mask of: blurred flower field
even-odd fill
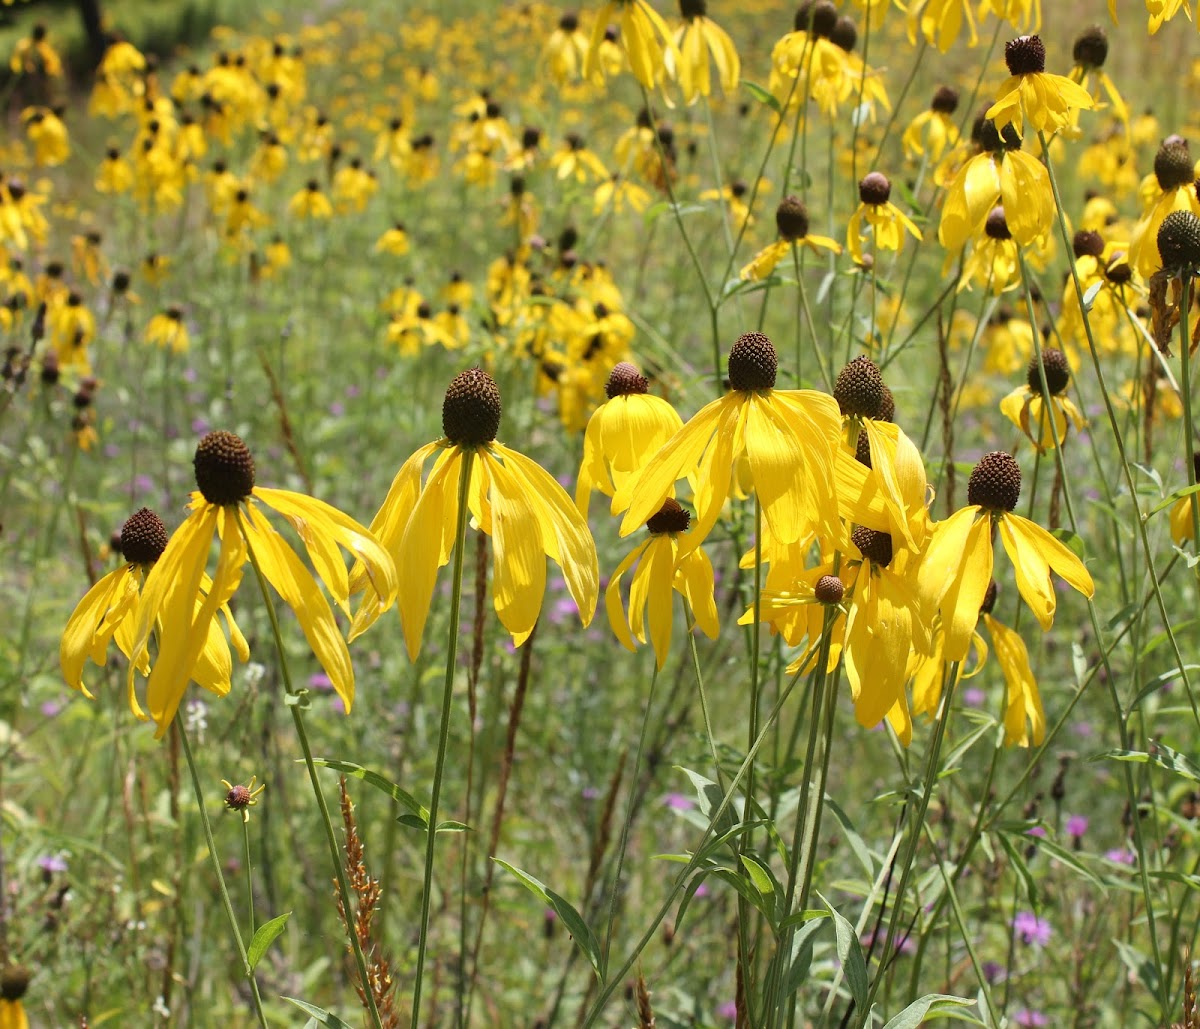
[[[1200,1026],[1193,952],[1200,926],[1200,631],[1197,626],[1200,449],[1193,406],[1198,314],[1200,13],[1188,0],[913,0],[513,3],[253,5],[201,45],[154,53],[130,43],[114,0],[96,72],[80,77],[62,58],[68,11],[20,5],[3,90],[8,130],[0,144],[0,539],[6,559],[0,578],[0,1029],[71,1026],[888,1026]]]

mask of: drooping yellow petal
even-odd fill
[[[697,627],[711,639],[715,639],[719,632],[719,620],[715,600],[715,579],[711,561],[702,549],[697,548],[686,554],[679,560],[675,575],[675,588],[684,595],[693,614]]]
[[[486,450],[480,450],[479,459],[488,461],[492,482],[492,489],[489,498],[492,510],[492,535],[494,552],[493,601],[499,620],[512,635],[514,645],[521,646],[532,631],[540,614],[546,583],[546,555],[534,499],[528,495],[523,477],[514,474],[508,463],[491,459]]]
[[[1091,598],[1094,593],[1093,580],[1081,561],[1071,550],[1036,523],[1012,513],[1006,513],[999,519],[1000,537],[1013,566],[1019,591],[1045,631],[1051,627],[1056,607],[1056,598],[1050,575],[1051,569],[1085,597]]]
[[[630,630],[630,621],[626,616],[621,604],[620,581],[624,575],[649,545],[651,540],[647,539],[632,550],[619,564],[610,577],[605,593],[605,606],[611,628],[622,646],[631,651],[636,651],[636,645]]]
[[[918,574],[918,590],[922,607],[927,610],[937,607],[941,613],[945,636],[945,658],[950,661],[960,661],[966,658],[985,595],[991,579],[993,560],[989,517],[982,516],[979,507],[969,506],[956,512],[948,519],[936,526],[921,562]]]
[[[500,455],[510,482],[520,489],[536,518],[545,554],[559,564],[571,594],[578,608],[583,625],[588,625],[594,614],[599,592],[598,562],[594,542],[585,519],[581,516],[560,484],[538,464],[520,453],[497,443],[492,445],[492,451]],[[491,475],[496,475],[496,461],[480,459]]]
[[[108,642],[133,608],[138,596],[138,582],[130,565],[124,564],[97,581],[79,602],[64,628],[60,644],[60,664],[63,676],[68,685],[92,699],[92,695],[83,682],[82,672],[88,658],[99,664],[103,663]]]
[[[781,416],[773,409],[770,396],[750,394],[747,405],[744,440],[754,484],[764,515],[776,539],[783,544],[795,542],[810,527],[803,502],[805,498],[803,477],[810,473],[805,464],[805,454],[796,436]]]
[[[983,618],[991,636],[996,656],[1006,683],[1005,728],[1005,744],[1026,747],[1032,742],[1036,747],[1043,742],[1045,727],[1045,715],[1036,680],[1031,669],[1025,644],[1018,633],[1000,623],[990,615],[985,614]]]
[[[354,698],[354,674],[349,653],[328,601],[305,565],[257,508],[250,506],[246,527],[248,539],[264,576],[288,607],[292,609],[310,647],[343,703],[347,714],[351,710]]]
[[[672,494],[676,480],[689,476],[695,469],[711,440],[712,434],[728,411],[737,407],[739,401],[734,393],[706,405],[667,441],[644,469],[616,490],[613,503],[614,511],[626,510],[620,529],[621,536],[626,536],[643,526],[649,517],[658,511],[665,499]]]
[[[396,563],[398,575],[398,605],[410,660],[416,660],[430,606],[438,569],[448,560],[448,539],[453,541],[458,511],[458,484],[462,454],[456,447],[447,452],[447,458],[435,464],[413,509],[400,542]],[[351,633],[351,639],[359,632],[359,618],[364,615],[361,607]]]

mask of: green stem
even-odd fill
[[[287,696],[286,702],[291,712],[295,729],[324,830],[346,919],[347,935],[356,962],[366,1008],[376,1029],[382,1029],[381,1019],[371,990],[366,960],[357,936],[352,927],[354,907],[340,851],[334,831],[328,805],[322,789],[313,758],[302,715],[303,696],[294,689],[277,614],[270,592],[240,510],[237,510],[238,523],[267,610],[277,654],[279,658],[281,675]]]
[[[464,448],[462,452],[457,501],[458,505],[455,535],[449,625],[439,735],[428,821],[416,968],[412,1008],[412,1029],[418,1029],[420,1022],[420,1010],[424,965],[426,956],[438,814],[452,707],[459,628],[463,570],[463,553],[468,514],[468,497],[471,471],[475,454],[472,449]]]
[[[1185,430],[1185,448],[1184,459],[1189,486],[1196,486],[1195,462],[1193,458],[1194,444],[1190,358],[1190,341],[1188,328],[1189,316],[1189,297],[1192,269],[1184,269],[1180,275],[1181,287],[1179,328],[1181,355],[1181,392]],[[1194,492],[1189,497],[1194,545],[1200,549],[1200,497]],[[1200,564],[1195,570],[1200,577]]]
[[[182,718],[176,724],[190,775],[208,851],[221,899],[246,977],[250,985],[252,998],[258,1024],[265,1029],[268,1025],[262,1007],[262,1002],[254,972],[249,962],[246,949],[226,885],[211,826],[206,809],[204,795]]]
[[[256,921],[253,888],[252,869],[252,856],[249,829],[249,822],[247,818],[242,818],[242,824],[245,864],[244,871],[246,882],[248,913],[250,934],[252,939],[256,930]]]

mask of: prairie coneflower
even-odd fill
[[[120,531],[120,551],[125,563],[97,581],[77,605],[66,625],[60,643],[60,666],[66,683],[89,698],[93,696],[84,683],[83,673],[87,660],[103,667],[108,644],[114,640],[126,657],[132,658],[140,592],[147,573],[161,556],[169,543],[166,528],[156,514],[143,507],[126,521]],[[229,647],[217,620],[209,621],[201,652],[190,676],[201,686],[223,697],[230,689],[231,661]],[[243,662],[249,658],[247,645],[228,608],[222,610],[235,649]],[[131,688],[128,701],[135,716],[143,720],[146,716]],[[138,661],[138,671],[145,675],[149,670],[149,658],[143,652]],[[205,591],[212,585],[202,578],[199,589]]]
[[[1046,166],[1021,150],[1021,140],[1014,127],[1008,126],[1000,133],[992,122],[985,119],[978,127],[978,140],[981,152],[970,158],[957,172],[948,187],[938,232],[939,240],[947,250],[958,250],[979,231],[998,201],[1004,206],[1009,231],[1019,244],[1028,245],[1048,230],[1054,217],[1053,193]]]
[[[1195,501],[1190,494],[1176,501],[1170,508],[1169,519],[1171,536],[1176,545],[1182,547],[1186,541],[1194,538],[1194,525],[1192,517],[1193,504],[1200,501]],[[1193,457],[1193,468],[1197,483],[1200,482],[1200,452],[1194,452]]]
[[[1195,166],[1187,141],[1180,136],[1172,135],[1163,140],[1154,158],[1153,172],[1143,184],[1143,213],[1133,228],[1130,236],[1129,263],[1138,274],[1148,278],[1163,266],[1157,244],[1157,235],[1166,217],[1174,211],[1189,211],[1200,216],[1200,202],[1193,187],[1196,177]]]
[[[897,538],[897,543],[915,552],[922,549],[928,528],[926,471],[919,450],[907,435],[893,422],[894,402],[877,365],[865,354],[849,362],[839,373],[835,382],[833,394],[845,423],[846,441],[853,450],[857,462],[869,469],[878,486],[879,498],[885,510],[889,535]]]
[[[151,318],[145,331],[144,339],[146,343],[156,344],[161,348],[170,347],[174,353],[185,353],[189,347],[189,334],[183,319],[183,312],[179,307],[173,306]]]
[[[918,27],[925,39],[942,53],[947,53],[958,38],[964,21],[967,25],[969,34],[967,47],[974,48],[978,42],[976,19],[969,0],[914,0],[908,6],[907,27],[909,40],[915,42]]]
[[[1007,290],[1016,288],[1020,282],[1020,266],[1018,249],[1008,225],[1005,210],[1002,206],[995,206],[985,220],[982,233],[974,239],[970,255],[964,263],[957,291],[969,289],[972,284],[982,285],[991,293],[997,296]],[[949,272],[956,256],[953,251],[947,253],[945,273]]]
[[[906,232],[919,241],[923,238],[920,229],[898,208],[890,202],[891,184],[887,177],[879,172],[871,172],[861,180],[858,187],[860,200],[859,206],[851,216],[847,230],[847,248],[853,260],[859,265],[863,264],[864,221],[870,229],[876,251],[882,250],[900,252]]]
[[[333,216],[333,205],[321,190],[318,181],[314,179],[308,181],[306,185],[292,196],[287,206],[289,215],[301,219],[327,219]]]
[[[1061,350],[1046,347],[1042,352],[1042,368],[1049,397],[1049,411],[1047,411],[1042,388],[1042,379],[1036,355],[1030,363],[1026,384],[1010,393],[1000,402],[1000,409],[1031,441],[1040,453],[1062,444],[1065,440],[1072,422],[1078,432],[1084,425],[1084,418],[1066,392],[1070,379],[1070,371],[1066,357]]]
[[[658,670],[662,669],[668,656],[674,618],[672,601],[673,591],[679,592],[687,601],[698,627],[710,638],[715,638],[720,630],[714,596],[714,572],[707,555],[700,548],[681,548],[679,537],[687,532],[690,516],[674,499],[666,498],[661,508],[645,523],[650,536],[626,556],[613,572],[605,593],[606,609],[610,624],[619,642],[631,651],[636,649],[634,639],[646,643],[648,617],[650,641],[654,649]],[[621,578],[637,563],[631,582],[628,616],[623,612],[620,588]]]
[[[396,571],[388,554],[362,526],[330,505],[296,492],[255,486],[255,463],[243,440],[231,433],[220,431],[207,434],[199,443],[193,460],[198,489],[191,494],[190,512],[146,577],[133,636],[130,681],[146,653],[152,631],[158,640],[158,651],[146,686],[146,705],[161,737],[174,716],[203,649],[212,618],[237,590],[251,549],[264,576],[294,612],[308,642],[348,712],[354,698],[354,677],[348,651],[329,605],[313,575],[272,526],[255,501],[279,512],[299,535],[316,570],[340,608],[348,613],[348,575],[338,550],[339,545],[354,554],[386,608],[396,599]],[[203,584],[214,534],[221,540],[216,569],[202,603],[195,603]]]
[[[1078,83],[1067,77],[1045,73],[1045,46],[1037,35],[1026,35],[1005,43],[1005,60],[1011,77],[1000,87],[1000,98],[985,113],[985,117],[993,121],[998,132],[1002,132],[1007,125],[1014,125],[1019,133],[1023,133],[1023,123],[1026,119],[1037,132],[1052,133],[1070,124],[1073,111],[1093,108],[1094,104],[1091,94]]]
[[[808,390],[776,390],[777,355],[772,341],[760,332],[742,335],[730,349],[728,368],[731,391],[698,411],[637,475],[627,480],[614,494],[614,510],[625,512],[620,533],[627,535],[644,525],[674,491],[676,480],[691,478],[697,527],[685,538],[687,547],[697,547],[711,531],[730,492],[735,466],[745,457],[749,482],[757,493],[771,538],[786,546],[817,528],[834,538],[841,536],[834,478],[834,459],[840,425],[836,400],[826,394]]]
[[[4,1029],[29,1029],[28,1017],[23,1005],[23,998],[26,994],[31,976],[29,971],[24,965],[9,965],[0,972],[0,1026]]]
[[[562,14],[557,27],[547,38],[542,51],[541,62],[552,82],[559,88],[578,79],[588,51],[588,38],[581,29],[577,12],[567,11]]]
[[[599,82],[603,81],[605,69],[600,53],[610,24],[615,22],[619,28],[621,47],[628,59],[631,72],[641,85],[647,89],[653,89],[664,76],[667,51],[675,51],[671,57],[678,62],[679,57],[668,26],[647,0],[608,0],[596,15],[584,64],[584,77]]]
[[[594,543],[584,521],[559,483],[533,460],[497,442],[502,403],[497,385],[487,373],[477,368],[459,373],[447,389],[443,405],[443,437],[418,449],[401,467],[370,529],[393,556],[400,574],[399,607],[408,653],[414,661],[418,654],[439,568],[449,563],[458,519],[459,484],[463,461],[470,455],[472,462],[467,497],[468,510],[480,528],[494,540],[493,600],[498,617],[519,647],[529,637],[540,614],[546,582],[546,556],[558,562],[584,625],[590,623],[598,597],[598,564]],[[365,590],[351,629],[351,640],[372,624],[390,604],[361,566],[354,569],[350,591]],[[425,477],[425,464],[436,454],[433,467]]]
[[[605,386],[607,402],[599,406],[588,420],[584,438],[583,457],[577,481],[575,499],[577,508],[586,516],[591,491],[596,490],[610,497],[632,476],[636,474],[683,425],[682,419],[668,402],[648,392],[648,381],[632,363],[621,362],[614,366]]]
[[[1097,110],[1104,106],[1103,100],[1106,96],[1112,115],[1123,125],[1126,140],[1130,133],[1130,117],[1128,107],[1111,79],[1103,69],[1108,55],[1109,46],[1106,32],[1101,26],[1095,25],[1085,30],[1074,42],[1072,55],[1075,63],[1069,76],[1090,92]]]
[[[707,0],[679,0],[679,7],[683,22],[673,35],[677,51],[668,50],[665,56],[668,75],[678,81],[685,103],[692,104],[701,96],[707,97],[711,94],[712,82],[710,62],[716,65],[718,82],[725,95],[731,95],[736,91],[740,75],[740,62],[735,46],[727,33],[707,16]]]
[[[760,251],[740,272],[740,279],[758,281],[768,277],[780,261],[795,247],[805,246],[815,252],[826,250],[840,255],[841,247],[834,239],[809,233],[810,223],[807,209],[797,196],[789,195],[779,205],[776,212],[776,223],[780,238]]]
[[[958,143],[959,131],[952,117],[960,104],[958,91],[946,86],[941,86],[936,90],[928,109],[915,116],[903,133],[902,144],[906,155],[911,159],[918,159],[928,155],[932,162],[940,161],[946,150]]]
[[[1013,513],[1021,490],[1021,473],[1016,461],[1005,452],[992,452],[981,459],[972,472],[968,486],[968,504],[935,527],[920,567],[918,582],[921,596],[928,609],[939,608],[945,633],[945,658],[954,662],[966,658],[980,610],[993,573],[993,528],[997,526],[1003,546],[1013,565],[1018,589],[1044,630],[1050,629],[1057,606],[1051,571],[1089,599],[1094,593],[1093,581],[1080,559],[1054,536],[1030,520]]]

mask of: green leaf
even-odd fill
[[[768,898],[758,891],[749,878],[730,868],[724,867],[713,868],[711,875],[729,884],[770,923],[773,929],[775,928],[775,917],[774,906]]]
[[[599,978],[603,981],[604,973],[599,942],[576,908],[537,879],[507,862],[493,857],[494,862],[513,875],[532,893],[551,908],[560,919],[595,970]]]
[[[1178,501],[1194,494],[1200,491],[1200,482],[1199,484],[1180,488],[1166,496],[1162,501],[1145,513],[1144,518],[1147,519],[1164,510],[1173,506]]]
[[[1048,838],[1037,838],[1037,845],[1040,850],[1049,854],[1057,861],[1071,868],[1090,883],[1099,889],[1102,894],[1106,892],[1103,882],[1084,865],[1077,855],[1067,850]]]
[[[1010,834],[1004,832],[1000,832],[996,835],[1007,854],[1014,868],[1024,883],[1029,902],[1036,909],[1038,905],[1038,896],[1037,883],[1029,869],[1022,852],[1024,846],[1028,844],[1029,838],[1021,839],[1021,846],[1017,846]]]
[[[1146,753],[1132,751],[1110,750],[1099,757],[1122,761],[1140,763],[1152,762],[1162,768],[1192,782],[1200,782],[1200,768],[1186,756],[1161,743],[1156,743],[1152,752]]]
[[[816,917],[810,917],[793,938],[791,963],[783,985],[783,995],[785,999],[800,988],[806,979],[811,962],[814,939],[815,934],[825,925],[827,916],[825,912],[819,912]]]
[[[330,1029],[354,1029],[351,1025],[330,1012],[298,999],[284,996],[283,999],[296,1006],[312,1017],[312,1024]]]
[[[834,921],[836,944],[836,951],[857,1009],[866,1025],[869,1017],[866,1007],[868,991],[868,979],[865,960],[860,943],[851,923],[834,909],[827,899],[818,893],[818,896],[828,909]]]
[[[696,793],[699,809],[706,819],[711,820],[714,812],[719,810],[724,799],[724,793],[716,783],[702,775],[684,767],[677,766],[691,781]],[[726,808],[714,828],[715,834],[722,835],[737,824],[732,802]]]
[[[752,856],[743,854],[740,859],[750,877],[751,882],[758,891],[765,896],[773,894],[775,890],[773,878],[768,868]]]
[[[782,114],[783,110],[781,103],[771,92],[758,84],[742,78],[741,83],[754,98],[759,102],[769,107],[778,114]]]
[[[247,960],[252,970],[256,966],[271,944],[282,932],[291,914],[290,910],[270,920],[259,926],[255,932],[247,950]]]
[[[419,828],[428,829],[429,813],[413,796],[381,774],[354,763],[327,759],[314,759],[314,765],[329,768],[360,779],[376,787],[404,807],[419,820]],[[404,824],[414,824],[411,819],[402,818],[396,819]]]
[[[961,1008],[974,1007],[976,1001],[948,995],[930,994],[916,1000],[886,1023],[883,1029],[917,1029],[927,1019],[932,1018],[955,1017],[962,1018]]]

